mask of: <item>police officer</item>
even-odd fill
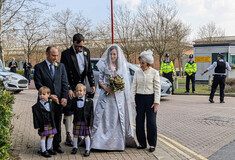
[[[226,80],[226,68],[229,71],[231,71],[231,68],[228,62],[226,62],[222,59],[225,57],[221,54],[218,54],[218,56],[217,61],[213,62],[213,64],[209,67],[208,67],[206,71],[205,71],[201,74],[202,76],[207,72],[215,67],[213,76],[213,82],[209,99],[210,103],[214,103],[213,96],[214,98],[214,94],[219,83],[220,87],[220,103],[225,103],[224,98],[225,78]]]
[[[173,74],[175,73],[174,66],[173,62],[169,60],[169,58],[170,54],[168,53],[166,53],[165,58],[166,59],[162,62],[161,67],[160,73],[161,75],[162,76],[168,79],[172,84],[172,94],[174,94],[173,78]]]
[[[186,81],[186,89],[185,93],[189,93],[190,88],[189,90],[190,79],[192,83],[192,93],[196,92],[195,91],[195,76],[197,69],[197,65],[193,60],[193,55],[191,54],[190,53],[189,58],[190,59],[185,65]]]

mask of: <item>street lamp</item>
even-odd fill
[[[114,38],[113,25],[113,0],[111,0],[111,25],[112,39],[112,45],[114,42]]]

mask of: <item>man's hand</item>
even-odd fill
[[[95,86],[91,87],[91,93],[94,94],[95,92]]]
[[[71,90],[69,90],[69,98],[72,99],[73,99],[74,95],[74,92]]]
[[[156,103],[155,103],[150,107],[153,108],[154,108],[154,113],[156,113],[158,108],[158,104]]]
[[[67,104],[67,99],[66,98],[62,98],[61,100],[61,104],[64,108]]]
[[[55,95],[51,95],[51,99],[56,103],[59,104],[59,100],[57,96]]]

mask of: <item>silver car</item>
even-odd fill
[[[28,89],[28,82],[26,78],[16,73],[10,72],[0,67],[0,81],[2,81],[3,85],[4,88],[8,91],[12,91],[16,93],[18,93],[22,91],[23,90]]]
[[[161,97],[170,96],[171,94],[172,86],[171,82],[167,79],[163,77],[160,77],[161,89]],[[97,63],[100,59],[101,58],[91,58],[91,64],[95,80],[95,85],[96,87],[99,79],[99,71],[96,65]],[[132,83],[135,72],[139,67],[136,66],[130,63],[128,63],[129,70],[130,72],[131,81]],[[89,92],[89,85],[87,85],[88,90]],[[85,81],[87,82],[87,80]],[[89,83],[85,83],[87,84]]]

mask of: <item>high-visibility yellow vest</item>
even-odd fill
[[[197,69],[197,65],[193,60],[193,63],[191,63],[187,62],[185,65],[185,72],[190,76],[195,73],[196,73]]]
[[[172,61],[166,63],[164,60],[161,65],[161,67],[160,74],[165,73],[172,73],[170,72],[174,73],[175,72],[174,67],[174,65]]]

